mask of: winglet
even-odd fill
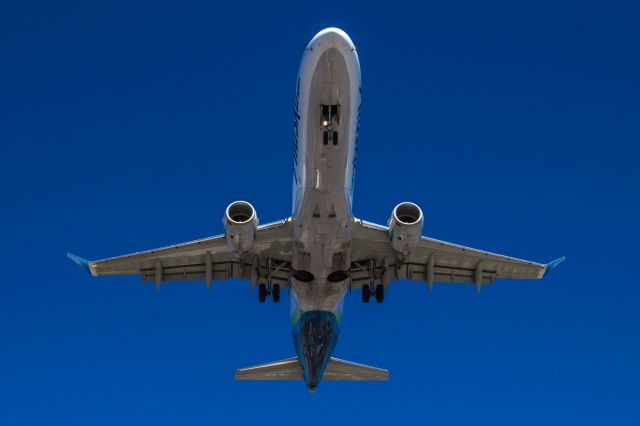
[[[557,259],[547,264],[544,272],[543,277],[547,275],[548,273],[566,260],[566,255],[562,257]]]
[[[88,272],[90,272],[89,263],[89,261],[85,259],[67,252],[67,257],[73,261],[73,262],[82,267]]]

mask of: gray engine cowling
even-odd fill
[[[225,231],[225,237],[228,245],[235,254],[242,254],[248,252],[251,248],[255,239],[256,231],[259,221],[255,209],[250,203],[243,201],[237,201],[232,203],[227,207],[223,219],[223,223]]]
[[[416,248],[421,237],[424,219],[422,211],[418,205],[410,202],[404,202],[399,204],[393,209],[392,214],[388,222],[391,245],[396,252],[404,256],[406,256]]]

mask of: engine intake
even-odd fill
[[[227,243],[233,252],[239,255],[248,252],[251,248],[255,239],[256,231],[259,221],[255,209],[250,203],[243,201],[237,201],[232,203],[227,207],[223,219],[223,223],[225,231],[225,236]]]
[[[400,254],[406,256],[416,248],[421,237],[424,219],[422,211],[418,205],[410,202],[404,202],[397,205],[394,209],[388,222],[389,230],[389,234],[392,246],[395,251]]]

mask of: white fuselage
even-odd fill
[[[304,312],[312,310],[333,311],[340,308],[348,283],[348,273],[351,263],[352,196],[361,90],[360,67],[355,47],[347,35],[339,29],[329,28],[316,35],[305,49],[297,81],[294,120],[293,233],[292,269],[296,272],[292,280],[293,302],[296,308]]]

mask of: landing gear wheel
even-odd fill
[[[264,302],[266,300],[267,292],[266,285],[264,284],[260,284],[258,288],[258,292],[259,300],[260,303]]]
[[[367,303],[369,302],[371,294],[371,291],[369,285],[363,285],[362,288],[362,302],[366,304]]]
[[[376,286],[375,295],[377,304],[378,303],[383,303],[384,299],[384,286],[379,284],[379,285]]]
[[[272,299],[274,303],[278,303],[280,299],[280,285],[278,284],[274,284],[272,288]]]

